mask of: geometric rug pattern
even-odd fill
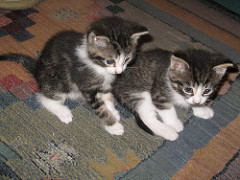
[[[121,121],[125,129],[123,136],[113,136],[109,134],[100,126],[99,121],[88,105],[68,100],[66,104],[71,110],[73,114],[73,122],[66,124],[61,123],[57,118],[41,106],[36,100],[38,86],[34,78],[19,65],[11,62],[0,62],[0,179],[132,179],[226,179],[239,179],[239,167],[240,131],[240,80],[236,73],[229,74],[219,93],[218,97],[210,104],[215,112],[215,116],[207,121],[194,117],[191,111],[183,109],[178,109],[178,114],[185,126],[184,131],[180,133],[179,139],[173,142],[167,141],[160,137],[150,135],[138,127],[132,114],[124,107],[118,104],[116,106],[121,115]],[[151,41],[144,43],[140,49],[146,50],[158,47],[163,49],[172,50],[191,48],[204,49],[221,53],[236,63],[239,68],[240,58],[240,18],[215,6],[208,1],[172,0],[76,0],[69,1],[60,0],[44,0],[36,7],[18,11],[0,10],[0,54],[11,53],[20,53],[34,57],[38,57],[47,40],[58,32],[66,30],[84,31],[92,21],[101,17],[114,15],[135,21],[147,27],[151,36]]]

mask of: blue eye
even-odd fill
[[[115,62],[112,58],[111,60],[107,60],[106,63],[110,65],[114,64]]]
[[[129,58],[127,58],[126,57],[125,62],[127,62],[131,59]]]
[[[211,89],[205,89],[204,92],[204,94],[209,94],[211,91]]]
[[[186,93],[193,93],[193,89],[189,87],[187,87],[184,89]]]

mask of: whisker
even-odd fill
[[[127,67],[125,71],[126,74],[138,69],[140,68],[138,67]]]

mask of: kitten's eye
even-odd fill
[[[131,59],[129,58],[127,58],[126,57],[125,62],[127,62]]]
[[[189,87],[185,87],[184,90],[186,93],[191,94],[193,93],[193,89]]]
[[[114,64],[115,62],[112,58],[111,60],[107,60],[106,63],[110,65]]]
[[[206,94],[210,94],[211,90],[212,89],[205,89],[203,93],[203,94],[208,95]]]

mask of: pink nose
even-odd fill
[[[193,103],[196,104],[200,104],[200,99],[193,99]]]
[[[115,72],[117,74],[121,74],[122,73],[122,69],[116,69]]]

